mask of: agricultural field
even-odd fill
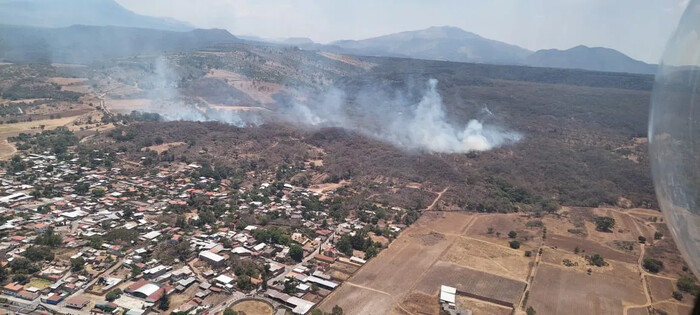
[[[647,217],[656,213],[616,208],[581,208],[584,213],[574,214],[578,209],[565,208],[555,213],[540,217],[518,214],[477,214],[450,212],[428,211],[413,225],[403,232],[390,246],[361,268],[321,303],[320,308],[328,312],[336,303],[350,314],[438,314],[440,308],[438,295],[440,284],[455,287],[458,292],[457,304],[478,314],[524,314],[527,307],[532,307],[539,314],[645,314],[655,308],[673,314],[680,314],[691,305],[686,297],[684,302],[671,300],[671,294],[675,288],[674,278],[647,274],[642,283],[640,257],[643,252],[637,237],[649,235],[645,248],[651,248],[663,242],[654,239],[655,225],[647,223]],[[598,232],[594,219],[597,215],[615,218],[615,228],[610,232]],[[606,260],[602,266],[592,265],[589,258],[597,253]],[[516,249],[510,247],[511,241],[519,241],[520,247]]]

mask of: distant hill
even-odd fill
[[[598,47],[589,47],[581,45],[567,50],[560,50],[554,49],[540,50],[527,57],[525,63],[530,66],[560,68],[571,68],[597,71],[620,72],[652,74],[656,72],[656,65],[649,64],[633,59],[622,53],[613,49]]]
[[[478,35],[455,27],[444,26],[442,27],[431,27],[423,30],[402,32],[363,40],[349,40],[337,41],[330,44],[352,53],[369,55],[406,57],[422,59],[501,64],[518,64],[532,52],[520,47],[484,38]]]
[[[126,9],[113,0],[0,0],[0,23],[5,24],[45,27],[65,27],[77,24],[81,25],[114,26],[148,28],[164,30],[185,31],[195,29],[190,24],[172,19],[146,16],[137,14]]]
[[[84,63],[109,58],[143,54],[170,52],[195,49],[220,44],[238,42],[237,38],[225,30],[214,29],[208,30],[197,29],[185,32],[168,31],[151,29],[105,26],[89,26],[79,25],[62,28],[43,28],[22,26],[0,25],[0,60],[15,62],[51,62]]]

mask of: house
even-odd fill
[[[199,258],[204,261],[212,265],[218,266],[222,265],[225,261],[225,259],[223,256],[213,253],[209,251],[206,250],[199,253]]]
[[[88,305],[90,301],[90,300],[87,299],[82,297],[73,297],[66,300],[66,306],[72,308],[77,309],[81,309]]]
[[[21,284],[14,282],[16,283],[10,283],[4,286],[3,289],[3,293],[7,295],[14,296],[18,297],[20,290],[21,292],[24,288]]]

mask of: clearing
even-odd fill
[[[267,302],[255,300],[248,300],[241,302],[237,303],[232,306],[233,310],[240,312],[244,312],[247,315],[272,315],[274,310],[272,306],[270,306]]]

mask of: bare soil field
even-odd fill
[[[664,311],[667,315],[687,315],[692,313],[692,306],[684,305],[672,302],[663,302],[665,303],[660,303],[653,306],[653,310],[660,310]],[[656,314],[661,314],[657,312]]]
[[[386,249],[380,252],[378,256],[371,260],[327,298],[318,306],[323,310],[329,312],[335,304],[339,305],[344,309],[346,314],[388,314],[398,305],[399,310],[404,307],[400,302],[420,281],[442,254],[459,237],[451,233],[459,233],[470,223],[472,216],[459,213],[436,214],[424,215],[413,225],[407,229]],[[436,233],[435,230],[444,231],[451,234]],[[405,275],[414,275],[409,278]]]
[[[153,151],[157,152],[159,154],[173,147],[181,146],[186,144],[183,142],[172,142],[170,143],[163,143],[159,145],[154,145],[144,148]]]
[[[239,312],[243,312],[247,315],[272,315],[274,310],[268,303],[260,301],[253,301],[249,300],[245,301],[232,305],[234,310]]]
[[[79,83],[84,81],[88,79],[84,78],[78,78],[58,77],[52,77],[47,79],[48,82],[55,83],[61,85],[69,85]]]
[[[502,303],[509,303],[517,306],[527,283],[501,277],[488,273],[476,270],[466,268],[446,262],[438,261],[423,278],[416,288],[417,291],[429,294],[433,294],[437,295],[441,285],[446,285],[454,287],[460,292],[479,297],[487,298]]]
[[[591,255],[598,254],[602,256],[606,259],[610,259],[633,264],[637,263],[638,256],[620,251],[611,248],[589,240],[554,234],[548,234],[545,245],[555,247],[572,253],[577,245],[581,251],[585,251],[585,254]]]
[[[151,105],[151,101],[148,99],[105,99],[105,105],[112,111],[122,113],[129,113],[134,110],[143,110],[147,108]]]
[[[6,160],[12,157],[17,150],[16,150],[15,146],[7,141],[7,139],[3,139],[5,140],[0,141],[0,160]]]
[[[628,315],[649,315],[649,313],[646,307],[641,307],[637,308],[632,308],[628,309],[627,314]]]
[[[284,87],[279,84],[256,80],[252,80],[240,74],[226,70],[214,69],[209,72],[205,77],[223,79],[230,86],[248,95],[250,98],[263,104],[270,104],[275,102],[273,95],[281,91]]]
[[[535,258],[525,257],[522,251],[509,248],[478,240],[462,238],[456,241],[450,249],[441,259],[455,264],[490,273],[503,277],[514,279],[522,281],[526,281],[529,273],[529,265]]]
[[[456,296],[456,304],[461,306],[467,309],[472,310],[473,315],[507,315],[511,314],[511,308],[509,308],[475,299],[464,296]]]
[[[437,296],[424,294],[417,292],[412,292],[407,295],[402,301],[402,307],[411,314],[426,314],[435,315],[439,314],[439,305]],[[396,312],[397,311],[401,312],[401,308],[397,308]]]
[[[634,304],[644,304],[646,300],[637,274],[631,271],[626,272],[622,267],[614,273],[594,273],[590,275],[577,271],[563,269],[563,267],[555,266],[543,262],[538,268],[537,274],[530,290],[528,305],[533,307],[539,314],[621,314],[623,309],[623,303]]]
[[[666,225],[662,223],[654,223],[655,228],[665,236],[660,240],[654,241],[653,245],[645,247],[645,256],[663,261],[663,268],[659,274],[673,277],[677,277],[678,274],[683,274],[683,266],[687,266],[678,249]]]
[[[449,285],[457,288],[461,305],[477,314],[508,314],[513,310],[506,305],[515,305],[517,315],[525,311],[520,304],[528,279],[530,293],[526,306],[531,306],[540,314],[620,314],[626,306],[630,308],[629,314],[646,314],[647,297],[644,292],[638,263],[641,249],[636,239],[639,235],[645,235],[664,225],[651,223],[647,218],[634,216],[652,214],[640,209],[627,210],[611,209],[571,208],[556,216],[549,215],[542,218],[535,218],[519,214],[468,214],[457,212],[426,211],[416,223],[408,228],[386,249],[360,269],[318,306],[328,312],[336,304],[342,306],[346,314],[436,314],[439,285]],[[660,304],[672,314],[687,301],[668,305],[674,282],[663,278],[647,277],[649,291],[653,297],[654,307]],[[666,273],[679,271],[682,264],[670,237],[666,237],[645,247],[656,257],[664,256],[664,265],[671,264]],[[596,231],[591,221],[595,215],[611,215],[619,222],[619,231],[604,233]],[[590,266],[585,255],[601,254],[609,265],[601,267]],[[523,246],[516,251],[508,247],[510,239],[507,235],[510,230],[516,231]],[[528,277],[536,261],[540,261],[532,279]],[[574,228],[581,228],[585,233],[579,235],[568,232]],[[578,264],[568,267],[563,264],[565,258]],[[525,250],[533,250],[533,258],[524,256]],[[535,259],[540,245],[543,249],[542,257]],[[543,226],[547,228],[547,238],[542,238]],[[578,254],[573,253],[576,246],[582,251]]]
[[[652,276],[646,275],[645,277],[651,294],[652,302],[656,302],[670,299],[672,298],[672,294],[675,289],[674,282],[668,279]]]

